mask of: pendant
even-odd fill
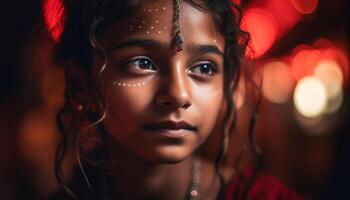
[[[184,40],[179,30],[176,34],[175,39],[174,37],[175,48],[176,52],[179,52],[183,50],[183,46]]]

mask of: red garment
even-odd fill
[[[265,174],[259,174],[256,179],[250,188],[248,195],[248,200],[301,200],[302,198],[276,178]],[[244,194],[244,190],[246,186],[244,183],[242,175],[234,178],[228,185],[226,192],[226,200],[245,200]],[[244,174],[245,178],[249,179],[251,176],[251,170],[247,170]]]

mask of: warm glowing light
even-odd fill
[[[319,50],[314,50],[304,49],[306,50],[301,50],[295,54],[291,61],[292,69],[292,73],[295,79],[299,80],[306,76],[311,76],[313,73],[315,68],[318,64],[322,57],[322,55]]]
[[[302,78],[306,76],[312,76],[316,68],[322,61],[327,60],[332,60],[337,63],[338,67],[342,73],[343,85],[348,83],[349,75],[349,58],[347,53],[343,49],[339,47],[331,41],[325,38],[321,38],[316,40],[312,46],[304,44],[301,44],[294,48],[290,60],[292,68],[292,72],[293,76],[296,80],[300,80]]]
[[[344,49],[340,48],[333,42],[325,38],[319,38],[319,39],[315,41],[313,45],[314,47],[322,50],[322,58],[324,59],[333,60],[337,62],[342,72],[343,80],[344,83],[346,84],[348,80],[349,72],[349,60],[348,53],[345,52]]]
[[[292,78],[290,69],[288,65],[286,63],[278,61],[274,61],[276,62],[271,62],[267,64],[264,66],[263,85],[262,90],[263,88],[263,93],[265,98],[274,103],[283,103],[287,102],[290,98],[292,93],[294,83],[294,79]]]
[[[264,3],[266,8],[271,11],[271,12],[275,17],[279,26],[280,30],[280,35],[282,35],[294,27],[301,19],[302,15],[296,11],[294,7],[290,1],[288,0],[265,0]]]
[[[275,41],[279,32],[278,27],[276,20],[272,14],[267,10],[256,8],[252,8],[247,10],[244,16],[242,27],[245,30],[250,33],[251,37],[251,42],[249,46],[253,48],[254,53],[254,57],[259,57],[264,54],[268,50],[269,50]]]
[[[331,41],[325,38],[320,38],[316,40],[313,44],[314,47],[318,49],[324,49],[331,48],[335,48],[335,44]]]
[[[332,114],[338,111],[340,108],[342,104],[343,100],[343,91],[341,90],[338,94],[338,95],[332,98],[329,98],[327,106],[327,110],[326,108],[325,113],[330,114]]]
[[[306,117],[312,118],[320,115],[326,110],[327,102],[327,94],[326,89],[324,85],[318,78],[314,77],[305,77],[305,78],[299,81],[296,87],[294,94],[294,104],[299,113]]]
[[[52,39],[56,42],[58,41],[62,33],[64,26],[64,19],[65,8],[63,3],[62,0],[43,0],[42,11],[43,9],[43,17],[47,28],[49,32]]]
[[[309,14],[313,13],[316,9],[318,5],[318,0],[291,0],[291,2],[296,10],[298,12],[302,14]]]
[[[241,0],[232,0],[232,2],[238,5],[242,4],[241,3]]]
[[[334,98],[340,94],[342,90],[343,80],[343,75],[341,69],[341,68],[337,62],[333,60],[322,60],[316,68],[314,72],[314,76],[318,78],[323,82],[326,87],[328,96],[330,98]]]
[[[347,82],[349,78],[349,59],[348,54],[345,53],[344,50],[334,47],[332,48],[328,48],[323,50],[323,55],[322,55],[324,59],[327,59],[336,61],[339,65],[340,68],[342,72],[343,78],[343,82],[347,83]]]

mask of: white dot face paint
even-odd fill
[[[144,8],[141,12],[143,11],[143,14],[139,16],[136,16],[129,21],[129,31],[132,32],[143,33],[148,35],[153,34],[161,35],[167,32],[166,30],[169,30],[169,24],[163,24],[161,20],[164,14],[168,12],[166,6],[162,6],[158,7],[153,7]],[[140,66],[138,66],[134,63],[132,67],[140,71],[140,74],[137,73],[135,74],[123,71],[122,69],[117,69],[112,82],[114,88],[138,88],[147,86],[153,80],[157,77],[157,72],[152,73],[148,74],[146,71],[145,75]],[[208,89],[209,94],[214,94],[213,90]],[[150,16],[150,18],[147,17]]]
[[[159,35],[164,33],[163,32],[162,30],[167,30],[168,28],[163,24],[162,26],[158,27],[159,24],[160,26],[160,20],[156,18],[156,19],[149,21],[143,19],[135,18],[131,20],[129,27],[129,32],[137,31],[138,30],[145,30],[146,35],[147,34],[151,34],[153,30],[154,31]],[[168,9],[166,8],[168,7],[164,6],[160,8],[145,8],[144,7],[143,12],[148,14],[149,12],[150,14],[153,12],[158,12],[160,13],[155,16],[157,17],[161,17],[162,12],[159,11],[162,11],[164,12]]]
[[[119,88],[134,88],[141,87],[145,86],[159,74],[157,68],[155,68],[155,63],[151,59],[146,56],[134,56],[125,60],[118,61],[115,66],[116,67],[110,66],[112,70],[113,69],[109,75],[111,76],[113,86]]]
[[[113,81],[113,86],[116,87],[121,88],[119,87],[126,88],[136,88],[145,86],[152,80],[157,76],[147,76],[149,77],[145,77],[142,79],[136,80],[128,79],[130,80],[123,79],[125,80],[118,80],[118,78],[115,79],[115,81]]]
[[[116,82],[117,81],[113,82],[113,85],[119,87],[139,87],[144,86],[148,83],[147,82],[135,83],[126,83]]]

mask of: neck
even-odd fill
[[[192,156],[179,163],[173,164],[160,164],[152,163],[140,157],[119,144],[113,144],[111,149],[112,153],[112,160],[117,161],[111,173],[112,196],[118,199],[173,199],[175,200],[184,199],[186,193],[192,178]]]

